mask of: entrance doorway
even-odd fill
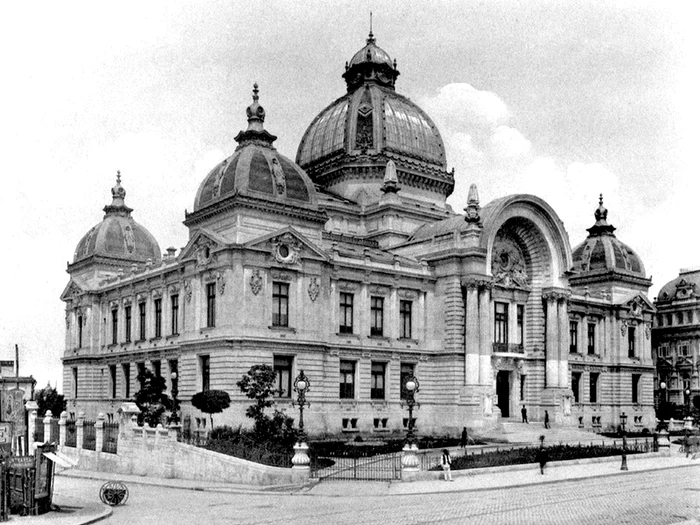
[[[497,387],[498,407],[500,408],[502,417],[510,417],[510,371],[498,371],[497,376]]]

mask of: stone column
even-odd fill
[[[52,414],[51,410],[47,410],[45,416],[43,420],[44,428],[44,442],[50,442],[51,438],[51,423],[53,414]]]
[[[559,354],[558,347],[559,343],[558,338],[558,315],[556,295],[552,293],[547,293],[543,295],[546,301],[547,308],[546,317],[546,343],[545,348],[546,352],[546,388],[558,387],[559,383],[559,367],[558,362]]]
[[[474,385],[479,383],[479,362],[480,346],[479,342],[480,334],[478,303],[478,290],[476,281],[471,280],[464,283],[466,290],[466,327],[465,350],[465,385]]]
[[[95,434],[96,438],[95,451],[100,454],[103,450],[104,437],[105,413],[99,413],[96,421],[94,425],[95,427]]]
[[[479,366],[479,382],[484,385],[491,386],[493,376],[491,371],[492,363],[493,344],[491,332],[492,328],[491,301],[491,283],[487,281],[482,281],[479,293],[479,326],[480,330],[479,339],[480,347]]]
[[[569,343],[570,336],[569,333],[568,299],[565,295],[561,295],[557,303],[559,323],[559,364],[558,383],[561,388],[568,388],[568,369]]]
[[[82,450],[84,441],[84,430],[85,414],[82,410],[78,414],[76,424],[76,448],[78,451]]]
[[[60,419],[58,423],[59,425],[59,445],[64,446],[66,445],[66,427],[68,415],[66,411],[62,411],[60,415]]]

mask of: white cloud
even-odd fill
[[[475,127],[485,130],[491,130],[509,121],[510,114],[506,105],[496,94],[486,91],[481,91],[466,83],[454,83],[446,85],[439,89],[436,96],[421,100],[421,106],[434,118],[443,124],[445,131],[464,131]]]
[[[523,136],[517,129],[504,125],[500,125],[494,131],[489,139],[490,151],[495,158],[513,160],[521,158],[530,153],[532,145],[530,141]]]

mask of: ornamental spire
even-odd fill
[[[470,224],[475,224],[481,227],[481,219],[479,211],[480,209],[478,191],[476,183],[472,183],[469,189],[467,203],[467,207],[463,209],[466,212],[465,221]]]
[[[587,229],[589,236],[608,235],[614,235],[613,233],[616,228],[608,223],[607,220],[608,211],[603,204],[603,195],[602,192],[599,196],[599,205],[594,214],[596,221],[593,227]]]
[[[104,207],[103,211],[105,211],[105,216],[112,214],[120,214],[130,216],[132,209],[125,205],[125,201],[124,201],[126,193],[125,189],[121,185],[121,171],[117,169],[116,182],[115,186],[111,189],[112,197],[112,203]]]
[[[376,41],[373,34],[372,25],[372,11],[370,11],[370,28],[369,35],[367,40],[367,44],[374,44]]]
[[[266,114],[264,109],[259,103],[259,93],[258,84],[254,82],[253,91],[253,103],[246,108],[246,112],[248,124],[248,130],[239,132],[235,139],[241,148],[243,142],[254,140],[263,145],[271,145],[277,137],[266,131],[263,124],[265,119]]]

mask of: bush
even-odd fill
[[[236,429],[229,426],[215,427],[210,433],[206,448],[216,452],[267,465],[282,467],[291,467],[292,450],[293,442],[291,445],[283,440],[276,440],[261,441],[257,439],[254,432],[243,430],[240,426]]]
[[[211,426],[213,429],[213,414],[224,412],[222,411],[230,406],[230,397],[227,392],[219,390],[207,390],[194,394],[191,401],[193,406],[199,410],[210,415],[211,422]]]

